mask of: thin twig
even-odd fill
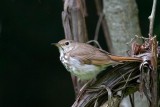
[[[150,22],[149,29],[149,37],[150,39],[153,35],[153,31],[154,23],[156,8],[157,0],[153,0],[152,11],[151,10],[151,15],[148,17]]]
[[[131,103],[131,107],[135,107],[134,104],[134,103],[133,99],[131,95],[129,95],[130,103]],[[134,95],[133,93],[132,95]]]
[[[112,53],[113,52],[113,48],[111,39],[108,27],[107,22],[104,17],[102,4],[101,0],[95,0],[96,10],[97,8],[97,13],[99,16],[99,21],[98,21],[95,35],[95,39],[97,40],[98,38],[98,34],[100,26],[102,23],[102,28],[104,33],[105,39],[106,37],[106,42],[108,47],[108,51]]]
[[[91,40],[85,43],[89,43],[87,44],[93,43],[98,46],[99,49],[103,49],[102,48],[97,40]]]
[[[102,21],[104,17],[104,14],[100,14],[99,19],[97,23],[96,29],[95,33],[94,40],[98,41],[98,37],[99,31]]]

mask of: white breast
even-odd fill
[[[92,79],[101,71],[105,69],[105,66],[99,66],[87,64],[81,64],[81,63],[80,61],[76,59],[71,57],[67,59],[69,60],[67,61],[66,62],[67,57],[61,57],[61,59],[63,63],[63,64],[68,71],[72,73],[72,74],[76,76],[82,80],[87,80]]]

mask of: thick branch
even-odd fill
[[[153,2],[151,14],[149,17],[150,24],[149,27],[149,34],[150,42],[149,40],[151,47],[151,55],[152,53],[151,64],[153,69],[151,77],[152,79],[152,83],[153,81],[151,88],[152,99],[151,100],[151,107],[158,107],[158,80],[157,65],[157,46],[158,48],[157,43],[156,37],[152,37],[153,35],[154,20],[155,18],[156,8],[157,0],[153,0]]]

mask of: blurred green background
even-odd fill
[[[70,75],[65,69],[62,65],[59,60],[59,53],[57,48],[50,45],[51,43],[56,42],[64,38],[64,33],[62,25],[61,14],[63,10],[63,4],[62,0],[0,0],[0,107],[67,107],[71,106],[74,100],[74,94],[70,77]],[[152,0],[137,0],[139,10],[139,14],[140,24],[143,36],[148,36],[148,16],[150,15],[152,4]],[[86,19],[88,28],[89,38],[93,39],[94,32],[95,30],[98,17],[97,18],[94,2],[94,0],[87,1],[88,11],[89,16]],[[155,34],[160,35],[160,4],[158,0],[156,19],[155,22]],[[101,45],[101,40],[104,41],[103,37],[101,36],[99,40]],[[106,47],[102,44],[104,48]],[[100,35],[103,35],[101,32]]]

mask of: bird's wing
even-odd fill
[[[80,44],[77,46],[75,46],[74,50],[70,51],[70,56],[75,58],[79,60],[81,63],[86,64],[102,65],[109,64],[113,63],[114,61],[111,60],[111,59],[107,54],[102,52],[97,48],[87,44]]]

